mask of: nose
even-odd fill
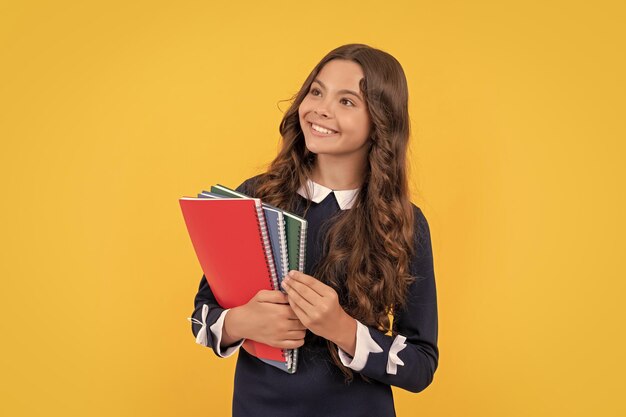
[[[329,117],[329,113],[326,107],[318,107],[315,111],[315,112],[319,117],[323,118],[327,118]]]
[[[317,114],[322,118],[326,118],[330,117],[331,113],[330,106],[328,99],[324,99],[319,101],[314,111]]]

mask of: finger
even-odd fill
[[[289,319],[291,321],[299,321],[299,317],[297,315],[293,310],[289,304],[288,307],[290,307],[290,311],[287,314],[287,319]]]
[[[306,335],[306,328],[299,330],[291,330],[287,332],[287,339],[290,340],[304,339]]]
[[[293,331],[298,332],[296,331],[306,332],[307,328],[308,327],[304,326],[300,321],[295,328],[289,330],[289,331]]]
[[[281,339],[286,340],[290,340],[303,339],[305,336],[307,328],[303,328],[305,329],[289,330],[284,330],[281,334]]]
[[[303,310],[307,312],[314,308],[313,304],[299,293],[298,290],[293,287],[289,282],[283,281],[283,286],[287,293],[288,299],[291,306],[292,302],[296,304]]]
[[[304,341],[303,339],[300,339],[296,340],[285,340],[278,343],[277,347],[284,349],[295,349],[300,347],[304,345]]]
[[[293,298],[291,295],[288,299],[290,305],[294,312],[298,317],[300,321],[301,322],[308,319],[308,315],[306,311],[298,304],[298,297],[297,293],[293,292]],[[300,302],[305,302],[301,299],[300,297]],[[311,307],[309,303],[309,308],[313,308]]]
[[[295,313],[288,302],[287,300],[287,304],[283,305],[278,305],[275,307],[279,308],[280,314],[281,314],[281,318],[285,318],[289,320],[290,321],[295,321],[299,320],[298,316]]]
[[[303,284],[309,287],[316,292],[321,296],[324,296],[326,289],[330,287],[313,277],[296,270],[291,270],[286,278],[288,281],[293,280],[292,282],[298,282]]]
[[[267,344],[274,347],[282,349],[294,349],[299,347],[303,345],[305,340],[301,339],[279,339],[281,340],[269,341]]]
[[[304,326],[300,320],[293,320],[288,323],[288,331],[299,331],[308,329]]]
[[[285,279],[283,282],[283,287],[287,289],[288,288],[292,290],[291,292],[287,291],[288,295],[291,295],[292,292],[295,291],[305,300],[312,305],[318,305],[321,301],[322,296],[306,284],[293,279]]]
[[[262,302],[274,303],[283,304],[288,304],[287,298],[285,294],[280,291],[274,290],[261,290],[256,294],[257,301]]]

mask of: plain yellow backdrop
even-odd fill
[[[289,100],[324,53],[344,43],[363,42],[390,52],[403,64],[409,83],[412,126],[411,171],[413,201],[423,209],[431,227],[438,290],[440,363],[433,384],[418,395],[394,388],[398,416],[626,416],[623,396],[625,385],[624,256],[625,44],[623,2],[509,1],[357,1],[335,2],[221,2],[203,1],[1,2],[0,9],[0,163],[2,192],[0,416],[229,416],[235,358],[220,359],[194,341],[188,320],[201,274],[177,201],[217,182],[232,186],[265,169],[279,147],[278,125]]]

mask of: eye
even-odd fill
[[[312,89],[311,87],[310,93],[315,96],[319,94],[315,94],[317,93],[321,93],[320,92],[317,88],[313,87]]]
[[[352,101],[345,98],[343,98],[339,101],[347,103],[348,106],[354,106],[354,103]]]

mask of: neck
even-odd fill
[[[311,180],[333,190],[350,190],[360,188],[363,182],[365,175],[367,154],[360,158],[344,158],[334,155],[322,154],[318,154],[314,166]]]

